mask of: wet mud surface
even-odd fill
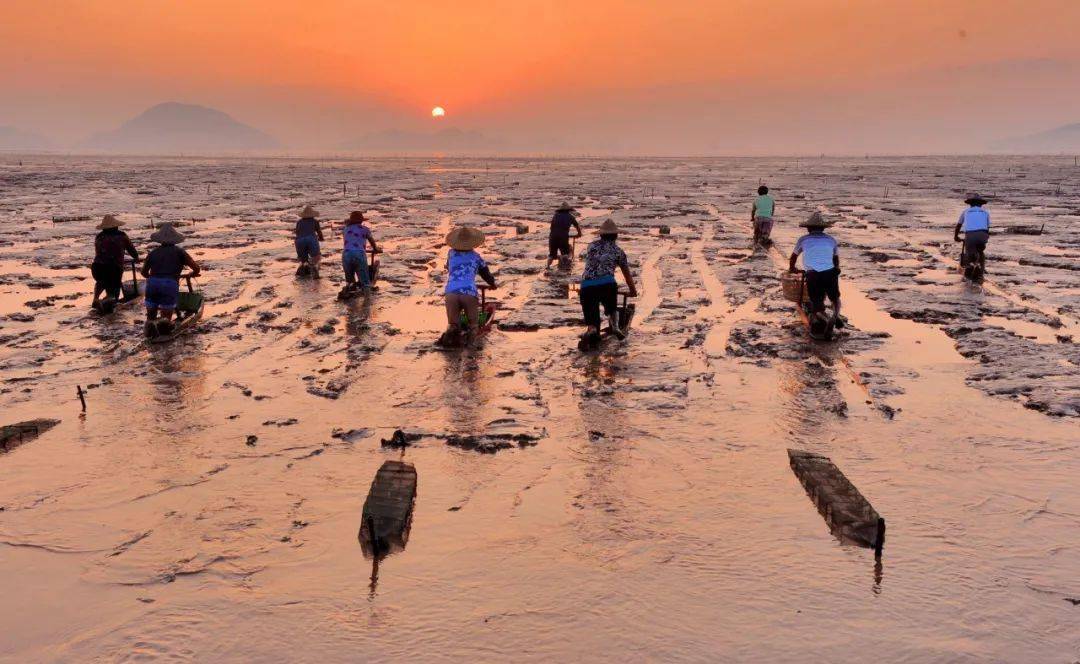
[[[1080,597],[1080,435],[1080,174],[1070,159],[420,160],[369,161],[23,158],[0,160],[0,424],[49,417],[61,424],[0,457],[0,565],[5,571],[0,658],[45,661],[144,658],[244,660],[292,656],[322,661],[473,657],[599,661],[649,656],[669,660],[854,661],[869,648],[888,659],[919,661],[1072,661],[1080,650],[1076,602]],[[154,222],[176,222],[205,273],[206,314],[193,332],[161,347],[140,340],[141,303],[104,318],[89,311],[93,227],[104,212],[116,212],[142,252]],[[545,271],[547,220],[563,199],[580,206],[587,234],[605,214],[616,219],[641,292],[630,337],[585,355],[575,349],[581,323],[576,284],[582,265]],[[836,216],[843,263],[842,290],[849,325],[837,343],[812,343],[778,283],[802,221],[815,208]],[[475,352],[442,352],[431,347],[443,326],[444,235],[457,219],[484,218],[485,256],[499,280],[497,327]],[[788,466],[788,447],[829,456],[889,523],[884,559],[836,541]],[[391,458],[415,465],[418,489],[407,548],[381,561],[375,580],[357,540],[362,505],[378,467]],[[967,190],[989,194],[996,227],[1041,227],[1040,236],[1002,232],[991,237],[987,281],[981,288],[962,283],[951,231]],[[340,221],[353,209],[366,210],[383,253],[378,287],[370,297],[340,303]],[[297,280],[291,238],[292,215],[310,201],[326,220],[323,280]],[[779,200],[773,249],[750,247],[749,203],[763,178]],[[87,413],[81,418],[76,385],[86,390]]]

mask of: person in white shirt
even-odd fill
[[[840,298],[839,283],[840,265],[837,240],[825,233],[825,228],[833,225],[833,221],[825,219],[820,212],[814,212],[809,218],[799,225],[808,229],[807,234],[799,238],[790,257],[789,270],[796,273],[796,261],[801,254],[806,275],[806,287],[813,315],[822,316],[825,308],[824,303],[826,295],[832,304],[833,310],[832,320],[835,327],[841,328],[845,325],[840,317]]]
[[[964,263],[969,266],[973,260],[977,260],[983,273],[985,273],[985,250],[989,239],[990,217],[987,211],[982,208],[988,201],[975,193],[964,201],[970,207],[962,212],[954,230],[954,238],[957,242],[961,241],[960,232],[964,233],[963,243]]]

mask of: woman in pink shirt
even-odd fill
[[[379,253],[378,247],[369,228],[364,226],[365,216],[361,211],[353,211],[345,223],[345,228],[343,233],[344,249],[342,256],[342,261],[346,282],[346,289],[355,290],[358,286],[366,292],[370,290],[369,270],[366,252],[366,245],[370,243],[372,250]]]

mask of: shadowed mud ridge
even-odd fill
[[[1080,191],[1071,159],[971,159],[519,160],[101,159],[0,156],[0,405],[5,421],[63,420],[0,457],[0,562],[5,630],[0,660],[115,659],[136,653],[208,660],[282,659],[413,661],[431,657],[542,660],[725,659],[744,661],[851,661],[853,652],[885,652],[898,661],[1062,661],[1080,648],[1069,625],[1080,593],[1078,452],[1080,241]],[[194,332],[161,347],[142,344],[139,304],[103,318],[89,311],[93,227],[104,212],[117,213],[144,254],[152,223],[181,222],[187,248],[205,265],[206,314]],[[816,208],[838,217],[846,330],[836,343],[812,342],[778,282],[803,219]],[[475,352],[443,352],[432,347],[445,325],[446,232],[465,217],[481,217],[487,240],[479,250],[498,278],[496,326]],[[640,290],[629,338],[579,353],[581,255],[608,215],[617,223]],[[884,560],[833,539],[789,467],[788,448],[827,456],[890,523]],[[407,547],[372,564],[357,537],[372,478],[386,462],[411,465],[418,475]],[[995,234],[985,288],[966,287],[956,269],[952,227],[970,188],[997,194],[989,207],[995,224],[1044,227],[1042,235]],[[341,302],[341,219],[363,209],[383,250],[377,288],[370,296]],[[322,280],[296,279],[291,230],[295,213],[308,202],[320,210],[325,234]],[[544,270],[550,214],[565,199],[578,207],[585,232],[569,270]],[[773,249],[751,248],[749,206],[762,180],[779,201]]]

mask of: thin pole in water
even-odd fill
[[[86,407],[85,394],[81,386],[77,386],[77,394],[80,401],[81,405],[82,412],[86,413]]]
[[[880,560],[882,554],[885,537],[886,526],[884,518],[879,517],[877,524],[877,531],[874,545],[875,559]]]

